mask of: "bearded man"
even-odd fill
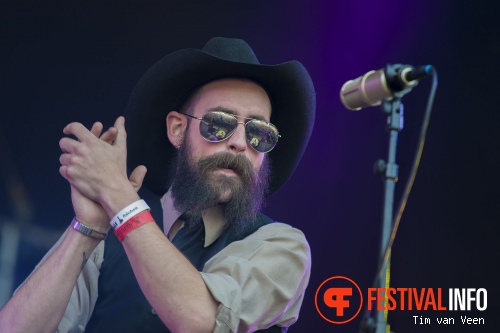
[[[89,130],[79,123],[70,123],[63,132],[76,138],[61,138],[61,174],[70,182],[75,217],[68,229],[0,313],[0,326],[10,332],[186,332],[285,332],[297,319],[310,274],[310,250],[303,233],[287,224],[276,222],[259,212],[265,197],[275,192],[288,180],[300,160],[309,139],[314,121],[315,105],[314,87],[305,68],[297,60],[275,65],[261,65],[250,47],[241,39],[213,38],[201,49],[184,49],[166,56],[147,71],[134,89],[126,110],[128,140],[124,117],[119,117],[112,128],[102,134],[103,126],[98,122]],[[155,223],[148,206],[136,193],[144,181],[146,187],[161,197],[164,223]],[[128,165],[137,166],[128,179],[126,169],[128,151]]]

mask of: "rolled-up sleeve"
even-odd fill
[[[214,297],[220,303],[217,312],[215,333],[230,332],[251,332],[276,325],[287,328],[297,320],[299,311],[310,276],[311,263],[310,248],[302,232],[283,223],[272,223],[261,228],[251,235],[240,241],[233,242],[217,254],[206,263],[201,274],[208,288]]]
[[[71,295],[69,302],[62,319],[57,329],[56,333],[79,333],[84,332],[85,327],[90,319],[98,297],[98,286],[99,270],[103,262],[104,242],[103,240],[91,254],[84,268],[77,278],[77,281]]]

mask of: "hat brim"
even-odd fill
[[[152,66],[140,79],[133,91],[126,108],[125,115],[127,121],[128,145],[128,165],[133,168],[139,165],[145,165],[148,171],[143,184],[155,194],[162,195],[167,191],[172,181],[170,168],[177,152],[168,140],[165,120],[169,111],[178,111],[185,100],[197,87],[214,80],[230,77],[240,77],[249,79],[259,84],[268,92],[273,108],[273,122],[279,130],[281,137],[276,147],[268,154],[271,164],[271,177],[268,195],[277,191],[290,177],[296,168],[308,143],[313,127],[315,115],[315,93],[312,81],[306,69],[297,60],[275,65],[252,64],[230,61],[219,58],[198,49],[185,49],[169,54]]]

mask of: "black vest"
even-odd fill
[[[85,329],[85,333],[134,332],[170,333],[168,329],[159,318],[143,294],[137,281],[123,247],[114,234],[110,232],[105,242],[104,260],[100,270],[98,285],[98,298],[90,320]],[[205,263],[217,253],[231,243],[249,236],[262,226],[274,222],[268,217],[260,213],[254,223],[241,232],[237,233],[232,229],[225,229],[216,241],[209,246],[198,251],[188,251],[183,253],[200,272]],[[282,332],[281,328],[275,326],[259,332]],[[162,230],[162,225],[158,223]]]

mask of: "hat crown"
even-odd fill
[[[260,64],[256,56],[253,51],[250,47],[244,40],[240,39],[232,38],[214,37],[207,42],[203,48],[202,51],[219,58],[230,61],[251,64]]]

